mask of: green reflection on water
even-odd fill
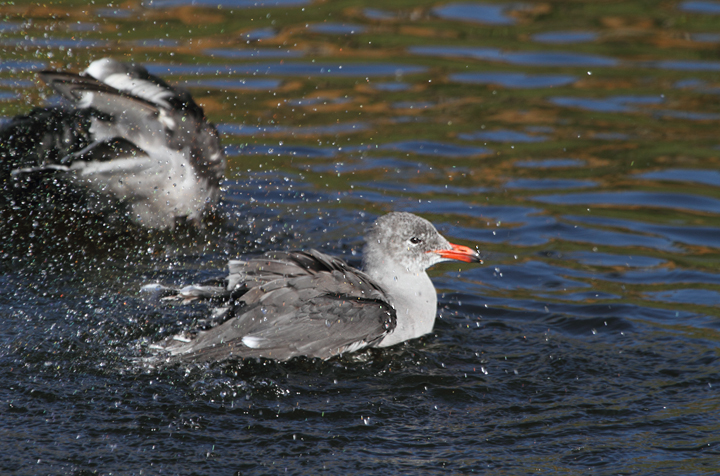
[[[720,213],[667,207],[538,203],[532,197],[578,190],[507,189],[503,185],[512,178],[593,180],[596,192],[638,191],[672,193],[720,199],[720,187],[684,182],[637,179],[640,172],[677,168],[718,169],[717,120],[670,119],[663,111],[720,115],[720,71],[665,69],[658,62],[672,60],[720,63],[717,44],[692,41],[690,34],[720,31],[720,16],[681,12],[672,4],[655,1],[604,3],[548,2],[512,13],[515,25],[492,26],[442,19],[433,14],[434,1],[373,2],[339,1],[284,8],[143,8],[138,2],[112,6],[68,1],[45,4],[20,1],[0,6],[3,21],[20,25],[19,29],[0,32],[2,40],[69,38],[109,41],[109,46],[95,48],[3,46],[2,61],[39,60],[58,68],[82,69],[90,60],[107,55],[148,64],[206,65],[295,63],[412,65],[428,68],[424,74],[340,77],[314,73],[268,75],[283,80],[275,90],[226,90],[192,87],[191,91],[213,122],[269,127],[297,128],[358,122],[368,126],[358,132],[305,134],[265,133],[224,137],[225,144],[307,146],[334,150],[332,159],[308,159],[286,155],[241,155],[230,158],[228,178],[242,180],[247,172],[270,169],[298,173],[318,189],[352,193],[350,198],[322,205],[382,212],[393,205],[353,199],[352,194],[372,189],[366,184],[386,181],[437,186],[430,191],[395,190],[382,192],[413,200],[458,200],[458,189],[464,203],[478,205],[479,215],[426,215],[438,221],[460,222],[469,228],[495,228],[493,218],[482,214],[483,205],[536,207],[542,215],[567,223],[566,216],[583,215],[670,226],[720,227]],[[410,46],[499,49],[505,52],[568,52],[618,60],[616,67],[538,66],[453,56],[443,57],[407,53]],[[643,246],[619,247],[611,243],[594,247],[600,252],[661,257],[669,267],[717,272],[720,257],[715,247],[677,243],[673,253]],[[572,84],[550,88],[507,88],[497,84],[462,84],[451,81],[450,74],[488,72],[565,75],[577,78]],[[598,291],[620,296],[619,301],[719,316],[720,312],[709,306],[647,301],[644,293],[672,289],[676,285],[644,283],[628,286],[620,293],[617,283],[599,280],[590,282]],[[538,259],[541,251],[587,251],[593,244],[559,238],[534,246],[513,246],[501,241],[481,243],[502,264]],[[492,153],[454,157],[388,150],[374,147],[411,140],[432,141],[464,147],[488,147]],[[318,171],[316,166],[340,162],[360,165],[365,160],[390,156],[428,166],[411,174],[393,174],[383,167],[333,173]],[[607,112],[555,105],[550,98],[563,97],[609,101],[618,96],[663,98],[659,103],[631,104],[628,112]],[[302,52],[302,57],[284,60],[222,59],[204,53],[211,48],[286,50]],[[546,136],[545,142],[515,143],[460,139],[459,135],[502,129]],[[597,40],[552,46],[531,41],[532,34],[557,31],[595,32]],[[23,100],[0,102],[1,115],[12,116],[39,102],[49,91],[17,88]],[[585,162],[585,166],[553,169],[515,167],[517,161],[575,157]],[[364,32],[351,35],[316,34],[305,26],[325,22],[363,25]],[[246,41],[248,31],[271,29],[276,35],[257,41]],[[389,19],[373,20],[362,13],[367,6],[382,9]],[[377,90],[375,83],[402,82],[409,86],[401,90]],[[2,71],[0,78],[34,78],[32,72]],[[169,82],[200,79],[194,75],[169,75]],[[262,68],[257,74],[237,74],[230,78],[265,78]],[[322,100],[308,105],[293,105],[292,100],[318,98]],[[97,23],[97,30],[71,28],[80,23]],[[697,87],[674,87],[678,81],[695,80]],[[589,267],[564,259],[562,266],[577,269]],[[109,16],[107,8],[127,12],[127,16]],[[400,103],[424,104],[419,108],[395,107]],[[626,231],[596,224],[597,230]],[[701,284],[704,289],[719,290],[717,285]],[[518,298],[526,297],[528,290],[514,292]],[[158,39],[176,40],[165,47]],[[521,225],[505,222],[507,229]]]

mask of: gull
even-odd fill
[[[227,277],[177,289],[150,283],[144,288],[163,292],[163,300],[187,303],[206,300],[212,307],[207,328],[190,337],[185,335],[171,337],[152,346],[154,350],[161,351],[171,359],[186,361],[218,361],[233,357],[261,357],[283,361],[299,356],[324,359],[370,347],[388,347],[432,332],[437,310],[437,295],[426,269],[437,263],[450,260],[482,263],[479,254],[470,247],[449,243],[429,221],[411,213],[393,212],[378,218],[366,233],[361,270],[353,268],[343,261],[315,250],[269,252],[259,257],[229,261]]]

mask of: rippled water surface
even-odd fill
[[[48,2],[0,2],[0,114],[5,119],[55,97],[35,81],[34,73],[45,68],[83,69],[92,59],[107,56],[143,63],[155,74],[190,90],[222,133],[229,159],[221,208],[203,230],[162,234],[120,229],[84,215],[21,214],[10,208],[0,210],[0,467],[2,474],[588,474],[717,474],[720,470],[720,54],[720,1],[518,2],[151,0],[114,3]],[[430,219],[452,241],[481,248],[486,265],[443,264],[430,270],[439,294],[439,318],[432,334],[396,347],[326,361],[232,361],[207,365],[148,366],[148,344],[191,327],[204,316],[202,308],[167,308],[138,290],[148,282],[188,283],[219,275],[227,259],[274,249],[314,247],[359,263],[364,226],[390,210],[412,211]]]

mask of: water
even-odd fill
[[[522,73],[503,72],[497,73],[481,73],[459,73],[449,76],[450,80],[462,83],[481,84],[494,84],[502,86],[506,88],[538,88],[562,86],[574,83],[578,78],[567,75],[529,75]]]
[[[170,82],[189,89],[221,132],[229,157],[222,205],[203,230],[153,233],[122,229],[88,213],[0,210],[0,374],[0,467],[3,474],[466,474],[717,474],[720,463],[720,195],[718,119],[720,3],[715,1],[590,3],[360,2],[155,0],[120,4],[56,2],[45,7],[29,2],[1,5],[0,116],[8,118],[52,96],[36,84],[34,72],[47,67],[82,69],[93,59],[108,55],[143,63]],[[138,290],[150,282],[185,284],[217,276],[229,258],[276,249],[314,247],[359,264],[362,229],[379,215],[394,209],[427,216],[452,241],[481,248],[486,265],[444,264],[430,270],[439,295],[439,318],[432,334],[396,347],[327,361],[232,361],[207,365],[148,366],[148,344],[188,328],[204,316],[202,307],[166,307]]]

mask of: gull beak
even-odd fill
[[[433,250],[429,252],[435,253],[447,259],[456,260],[467,262],[484,263],[477,251],[465,246],[449,243],[452,249],[448,250]]]

